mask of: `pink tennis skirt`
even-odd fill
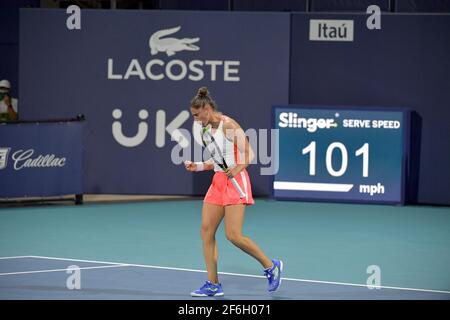
[[[247,196],[241,199],[240,200],[239,193],[234,186],[232,182],[224,172],[215,172],[213,178],[212,183],[208,190],[207,194],[205,195],[204,202],[207,203],[223,206],[241,204],[252,205],[254,204],[254,200],[252,196],[251,185],[250,181],[249,176],[245,169],[240,172],[234,177],[243,191]]]

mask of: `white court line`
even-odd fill
[[[83,262],[100,263],[116,265],[125,266],[138,267],[160,269],[180,271],[197,272],[201,272],[206,273],[205,270],[190,269],[169,267],[155,266],[150,265],[134,264],[125,264],[114,262],[97,261],[91,260],[72,259],[51,257],[39,256],[30,256],[28,257],[36,258],[67,261]],[[349,286],[364,287],[368,288],[368,285],[339,282],[324,281],[290,278],[286,278],[282,277],[282,280],[289,281],[304,282],[325,284],[342,285]],[[387,286],[379,286],[380,289],[391,289],[396,290],[415,291],[424,292],[439,293],[450,294],[450,291],[434,290],[430,289],[410,288]],[[247,277],[256,278],[266,278],[263,276],[223,272],[218,272],[218,274]],[[376,288],[371,290],[377,290]]]
[[[12,275],[27,274],[43,273],[56,272],[66,271],[75,270],[83,270],[94,269],[111,268],[129,266],[126,264],[121,264],[119,265],[99,266],[92,267],[88,267],[70,268],[59,269],[41,270],[30,271],[16,272],[4,273],[0,273],[0,276]]]
[[[14,259],[27,258],[32,257],[30,256],[11,256],[9,257],[0,257],[0,260]]]

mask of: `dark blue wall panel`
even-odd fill
[[[365,12],[367,8],[371,5],[378,5],[382,11],[389,11],[392,0],[310,0],[310,11],[313,12],[350,12],[354,11]]]
[[[418,202],[425,203],[450,204],[450,130],[447,122],[450,117],[449,103],[450,99],[450,15],[382,15],[382,30],[370,30],[366,28],[366,15],[324,14],[293,14],[292,22],[290,102],[298,104],[351,105],[382,106],[403,106],[417,112],[421,119],[422,128],[419,173]],[[309,41],[309,19],[350,19],[354,21],[354,42]]]
[[[13,43],[17,44],[19,39],[19,8],[0,8],[0,43]]]
[[[450,13],[450,0],[396,0],[396,11],[399,12],[434,13]]]
[[[28,15],[22,32],[21,69],[26,78],[21,80],[21,115],[29,118],[72,117],[80,112],[87,113],[89,132],[98,139],[90,142],[89,148],[102,156],[109,153],[106,139],[111,139],[112,110],[119,107],[124,110],[124,132],[129,135],[135,135],[139,109],[149,109],[149,136],[140,150],[122,154],[123,150],[116,148],[109,158],[115,159],[118,179],[102,168],[104,162],[93,160],[87,164],[88,170],[101,170],[89,178],[89,192],[109,192],[126,193],[147,192],[188,194],[194,190],[198,194],[208,180],[205,175],[199,174],[192,179],[170,169],[159,170],[168,179],[183,179],[194,186],[185,189],[179,184],[174,190],[163,185],[131,190],[121,186],[120,182],[129,179],[153,179],[152,173],[121,169],[122,163],[133,163],[137,157],[145,162],[166,163],[168,148],[162,150],[154,147],[155,112],[164,108],[170,121],[182,110],[187,110],[188,102],[200,85],[208,85],[224,112],[237,117],[245,128],[268,128],[270,115],[265,108],[273,104],[286,103],[288,87],[290,103],[303,104],[391,107],[406,107],[414,111],[420,132],[413,132],[413,145],[421,150],[412,150],[418,159],[412,165],[419,174],[413,185],[418,183],[417,198],[418,203],[450,204],[450,131],[446,120],[450,115],[450,58],[450,15],[382,15],[382,30],[368,30],[366,26],[367,14],[292,14],[292,34],[289,33],[289,13],[255,14],[234,12],[198,13],[191,12],[189,18],[181,13],[123,11],[107,12],[114,15],[115,32],[111,32],[110,23],[103,15],[106,11],[85,10],[83,29],[77,32],[64,29],[66,15],[64,11],[40,10]],[[125,73],[130,61],[136,59],[144,64],[155,57],[167,63],[172,59],[187,61],[195,59],[239,60],[242,80],[239,84],[224,83],[217,80],[171,82],[167,80],[156,82],[136,78],[126,81],[105,79],[108,57],[115,60],[115,71]],[[172,58],[160,53],[153,58],[148,50],[148,38],[157,29],[182,24],[180,37],[201,37],[200,52],[179,52]],[[309,19],[350,19],[354,21],[354,40],[350,42],[309,41]],[[255,194],[268,194],[269,182],[264,176],[255,179]],[[290,84],[286,81],[290,56],[292,60],[290,66]],[[151,19],[140,20],[139,16],[151,14]],[[253,165],[252,174],[258,176],[257,167]],[[206,18],[209,22],[210,28],[204,28]],[[133,18],[125,18],[129,13]]]
[[[13,97],[18,97],[19,57],[19,8],[24,7],[39,7],[40,1],[38,0],[19,0],[15,1],[0,1],[0,79],[8,79],[11,83],[11,93]]]
[[[160,0],[159,5],[161,10],[162,9],[185,10],[230,10],[230,0],[213,0],[215,1],[207,0]]]
[[[233,0],[233,10],[240,11],[307,11],[307,0],[280,0],[276,1],[270,0]]]
[[[18,86],[19,86],[18,81],[18,77],[19,73],[18,69],[19,63],[19,49],[18,44],[4,44],[0,43],[0,50],[1,54],[0,65],[0,79],[8,79],[11,84],[11,95],[17,99],[19,93]]]
[[[11,92],[12,96],[17,97],[18,95],[18,73],[19,61],[18,54],[19,50],[18,46],[19,36],[19,8],[0,8],[0,79],[7,79],[11,82],[12,88]]]
[[[163,132],[164,146],[156,146],[157,128],[156,112],[164,110],[168,124],[181,113],[188,114],[181,128],[191,131],[193,120],[189,113],[190,100],[201,86],[208,86],[221,111],[237,120],[244,129],[270,128],[271,104],[288,102],[290,14],[284,13],[194,12],[182,11],[92,10],[82,10],[80,30],[67,30],[65,10],[41,10],[21,10],[20,46],[21,79],[20,83],[21,119],[34,120],[53,118],[71,118],[80,113],[86,114],[87,132],[86,193],[192,194],[205,192],[211,177],[208,173],[193,174],[185,170],[183,165],[175,165],[171,160],[171,152],[176,144],[167,132]],[[198,50],[160,51],[153,52],[149,46],[151,37],[157,33],[179,26],[179,30],[161,37],[161,43],[179,43],[180,39],[197,39]],[[140,122],[149,129],[143,141],[134,147],[124,147],[118,143],[112,133],[115,120],[113,111],[120,108],[123,136],[136,136]],[[249,167],[255,194],[268,195],[270,177],[260,175],[259,164]],[[225,62],[234,62],[232,69],[238,71],[230,75],[237,81],[225,80]],[[177,80],[170,79],[167,70],[170,64],[175,65],[170,71],[177,75],[182,73],[182,64],[186,69],[185,75]],[[150,71],[165,78],[158,80],[148,77],[147,66],[156,61]],[[203,69],[203,77],[198,77],[198,71],[188,66],[196,62],[196,69]],[[122,79],[108,77],[108,61],[112,61],[110,73]],[[145,109],[147,117],[139,118],[140,111]],[[221,63],[214,68],[206,63]],[[127,70],[134,70],[127,80]],[[135,73],[141,69],[143,79]]]

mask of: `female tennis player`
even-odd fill
[[[189,171],[215,170],[212,182],[204,199],[202,211],[201,235],[203,243],[203,252],[208,275],[208,279],[203,286],[190,293],[195,297],[220,296],[224,294],[218,278],[217,267],[218,254],[215,233],[221,221],[225,218],[225,231],[227,239],[239,248],[259,261],[264,269],[264,273],[268,280],[268,291],[272,292],[278,289],[281,282],[281,274],[283,266],[282,261],[268,258],[254,241],[242,234],[245,206],[254,204],[249,176],[246,168],[255,156],[243,130],[237,122],[217,111],[216,104],[210,95],[206,87],[202,87],[191,101],[191,113],[196,121],[201,122],[203,128],[202,137],[204,144],[211,152],[212,158],[204,162],[195,162],[185,161],[185,167]],[[204,133],[209,132],[209,139]],[[215,147],[220,150],[211,151]]]

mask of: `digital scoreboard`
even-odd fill
[[[280,199],[356,202],[391,203],[404,203],[405,164],[409,149],[409,111],[398,109],[331,108],[294,106],[274,106],[273,111],[273,128],[278,129],[278,140],[275,153],[275,166],[277,170],[273,177],[273,197]]]

